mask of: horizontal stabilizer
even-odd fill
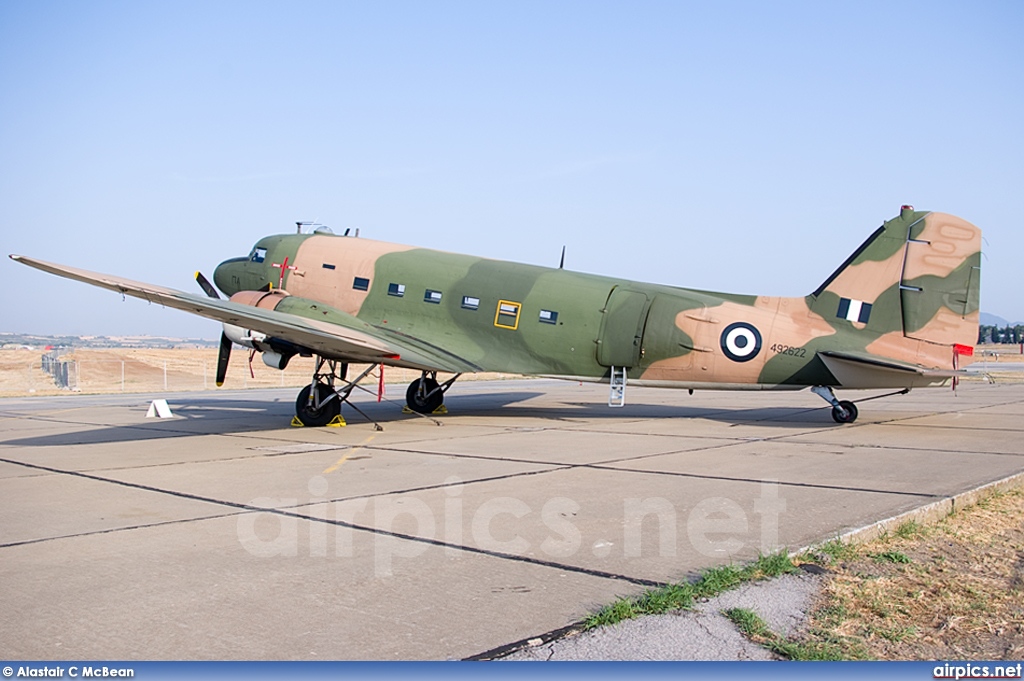
[[[923,387],[968,374],[963,370],[947,370],[930,368],[869,353],[842,351],[820,351],[816,354],[844,388],[900,388]]]

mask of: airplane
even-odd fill
[[[829,404],[834,422],[853,423],[859,415],[855,402],[836,398],[835,389],[897,389],[901,394],[918,387],[954,384],[972,360],[979,320],[981,230],[956,216],[903,206],[898,216],[885,222],[811,294],[801,297],[739,295],[661,285],[437,251],[333,233],[325,228],[262,237],[246,256],[225,260],[214,270],[214,286],[199,272],[195,275],[206,297],[16,255],[10,258],[40,270],[223,322],[216,385],[223,384],[233,343],[259,352],[266,365],[282,370],[295,355],[316,357],[313,375],[296,399],[296,417],[303,426],[324,426],[336,421],[354,386],[379,364],[421,371],[406,392],[407,408],[422,415],[442,412],[445,393],[465,372],[499,372],[610,384],[609,406],[623,406],[627,384],[681,389],[780,390],[810,389]],[[348,364],[370,365],[358,378],[348,380]]]

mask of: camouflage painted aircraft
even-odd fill
[[[626,384],[669,388],[770,390],[810,388],[832,406],[832,418],[841,424],[855,421],[858,407],[835,397],[834,388],[908,389],[954,382],[970,359],[978,334],[981,232],[961,218],[903,207],[899,215],[878,228],[824,283],[807,296],[794,298],[722,294],[453,254],[317,231],[263,237],[246,257],[230,259],[217,266],[213,279],[226,300],[197,272],[207,297],[13,255],[13,259],[41,270],[214,319],[224,324],[216,383],[222,385],[232,343],[259,351],[266,365],[282,370],[293,355],[316,356],[316,370],[296,401],[296,415],[305,425],[324,425],[336,418],[356,383],[370,372],[348,381],[348,364],[389,365],[422,371],[407,391],[407,407],[422,414],[438,411],[449,387],[464,373],[490,371],[609,383],[611,407],[624,404]],[[453,376],[439,383],[438,374]]]

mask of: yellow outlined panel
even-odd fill
[[[522,304],[514,301],[499,300],[496,310],[494,326],[513,330],[517,330]]]

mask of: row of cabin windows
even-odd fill
[[[510,301],[500,300],[496,312],[494,325],[502,328],[517,329],[521,310],[521,303]],[[541,309],[538,318],[539,323],[557,324],[558,316],[558,311]],[[444,294],[440,291],[425,288],[424,297],[424,302],[439,305]],[[463,309],[474,311],[478,310],[481,302],[479,298],[467,295],[462,298],[461,305]],[[396,297],[404,297],[406,289],[405,284],[389,283],[388,290],[388,295]],[[353,290],[368,291],[370,282],[368,278],[360,277],[355,277],[353,283]],[[332,265],[324,264],[324,268],[335,269]]]

